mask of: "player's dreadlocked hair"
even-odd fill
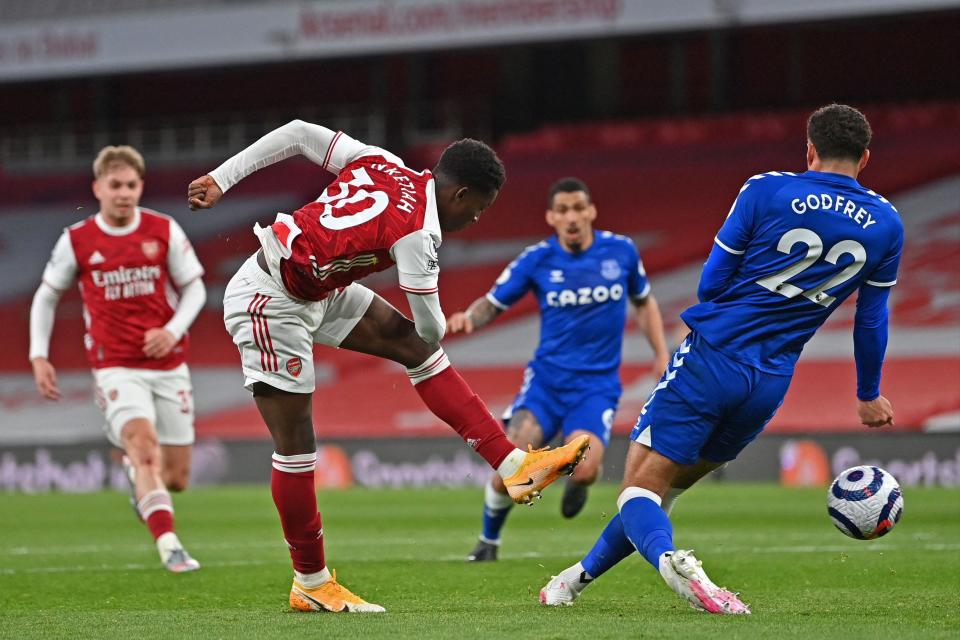
[[[451,144],[443,152],[433,172],[442,174],[458,183],[486,194],[490,194],[499,191],[506,179],[504,166],[493,149],[481,141],[465,138]]]
[[[588,202],[592,201],[589,189],[583,181],[575,177],[566,177],[558,180],[551,186],[548,192],[548,208],[552,208],[553,204],[554,196],[559,193],[572,193],[582,191],[587,197]]]
[[[807,122],[807,138],[815,147],[820,158],[859,161],[872,139],[872,130],[865,116],[855,108],[845,105],[835,103],[820,108],[811,114]]]

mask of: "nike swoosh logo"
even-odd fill
[[[531,478],[526,482],[521,483],[517,483],[513,486],[528,486],[534,484],[534,480]]]

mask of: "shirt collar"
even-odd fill
[[[807,170],[803,175],[826,181],[839,183],[849,185],[861,186],[857,180],[847,175],[829,172],[822,172]]]
[[[132,221],[128,224],[122,227],[115,227],[108,224],[105,220],[101,211],[96,214],[95,221],[98,227],[105,233],[112,236],[123,236],[131,234],[137,230],[141,221],[141,211],[139,207],[135,207]]]
[[[578,252],[573,252],[566,249],[562,244],[556,233],[552,234],[548,239],[548,243],[555,247],[560,252],[567,255],[576,257],[583,256],[592,251],[597,244],[600,236],[598,231],[595,228],[591,230],[592,236],[592,241],[590,245],[586,250]]]

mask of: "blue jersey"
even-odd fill
[[[595,231],[593,244],[585,251],[576,254],[564,250],[555,236],[529,247],[506,267],[487,296],[488,301],[503,310],[514,304],[529,291],[533,291],[539,303],[541,316],[540,339],[534,360],[568,371],[615,372],[620,366],[627,298],[642,299],[649,294],[650,289],[636,245],[629,238],[606,231]]]
[[[772,172],[752,177],[742,188],[715,241],[726,252],[742,256],[735,272],[721,289],[681,314],[683,320],[712,346],[733,359],[769,373],[790,375],[803,347],[840,303],[861,286],[889,287],[895,284],[903,241],[903,225],[895,208],[883,197],[860,185],[855,179],[839,174],[809,171],[802,174]]]

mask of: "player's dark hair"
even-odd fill
[[[807,123],[807,138],[815,146],[820,159],[830,159],[859,161],[868,147],[872,137],[872,130],[865,116],[858,110],[850,106],[834,103],[817,109],[809,117]]]
[[[434,170],[457,183],[485,194],[490,194],[499,191],[506,179],[504,166],[494,150],[486,144],[475,139],[465,138],[450,144],[443,152]]]
[[[572,193],[580,191],[584,192],[587,197],[588,202],[592,201],[589,189],[583,181],[575,177],[566,177],[558,180],[551,186],[548,192],[548,208],[552,208],[555,195],[559,193]]]

